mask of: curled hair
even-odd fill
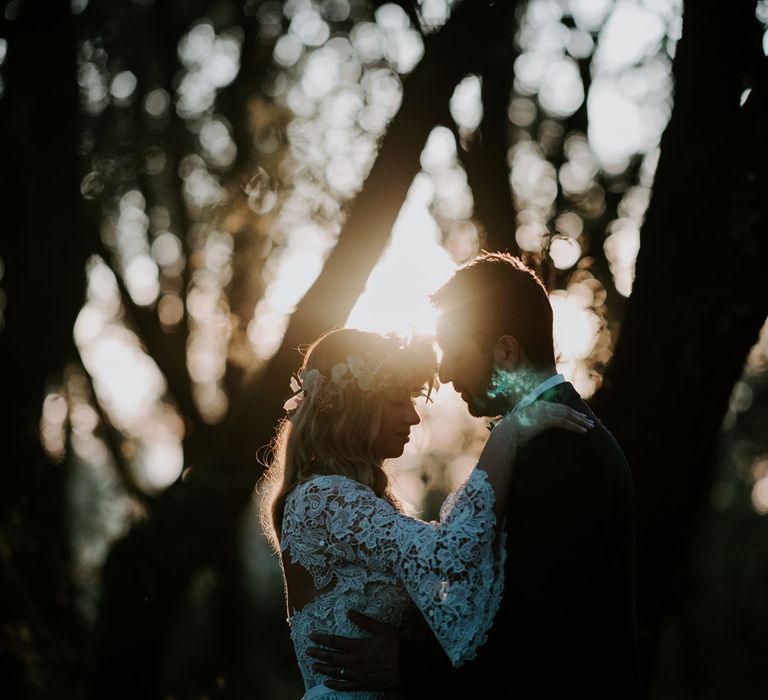
[[[308,348],[301,371],[304,375],[316,369],[325,384],[329,382],[335,365],[345,362],[350,355],[360,357],[375,373],[378,380],[373,390],[355,380],[349,381],[340,390],[343,395],[334,410],[328,410],[327,394],[320,390],[308,391],[294,412],[281,421],[271,448],[271,456],[261,483],[263,494],[261,513],[262,526],[274,548],[278,552],[285,501],[289,493],[299,484],[317,475],[341,475],[349,477],[369,487],[378,495],[397,505],[386,475],[382,468],[383,458],[374,452],[374,444],[380,429],[383,405],[390,391],[434,384],[437,367],[436,359],[431,344],[418,340],[406,343],[402,338],[350,329],[338,329],[323,335]]]

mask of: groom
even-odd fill
[[[609,432],[596,420],[596,427],[584,434],[550,429],[522,447],[515,461],[506,513],[507,553],[504,596],[487,641],[479,650],[477,658],[455,670],[434,638],[405,642],[390,627],[352,611],[350,617],[371,635],[362,641],[315,634],[317,668],[329,676],[327,685],[338,690],[396,690],[408,698],[473,698],[493,687],[499,696],[530,698],[582,697],[618,700],[640,696],[635,627],[633,489],[627,461]],[[439,311],[437,339],[443,353],[439,373],[441,382],[452,382],[473,416],[498,416],[537,401],[560,402],[594,417],[575,389],[556,372],[552,333],[552,311],[545,289],[533,272],[511,255],[486,253],[458,270],[432,298]]]

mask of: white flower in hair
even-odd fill
[[[359,373],[365,369],[365,362],[359,355],[353,354],[349,354],[346,359],[346,363],[348,366],[351,373],[356,377],[360,374]]]
[[[290,388],[293,393],[292,396],[287,399],[283,405],[283,409],[288,412],[292,412],[297,410],[305,398],[305,393],[296,376],[292,376],[290,382]]]
[[[289,412],[297,410],[303,401],[304,399],[303,393],[299,392],[292,396],[283,403],[283,409],[287,412]]]
[[[320,413],[338,412],[344,409],[344,391],[354,380],[360,390],[378,392],[384,390],[396,389],[416,381],[429,383],[427,397],[436,384],[434,376],[436,368],[436,361],[431,343],[424,341],[405,347],[398,346],[392,353],[373,368],[360,355],[352,354],[348,355],[345,362],[338,362],[332,366],[330,379],[317,369],[303,370],[298,377],[291,377],[291,390],[295,393],[284,403],[284,408],[290,413],[298,409],[305,398],[311,399],[313,405]],[[408,371],[398,359],[402,350],[407,352],[405,364],[410,364]]]
[[[374,380],[374,375],[372,370],[368,367],[363,359],[357,355],[349,355],[347,358],[347,365],[351,373],[357,381],[359,388],[363,391],[369,391],[373,388]]]
[[[334,364],[331,370],[331,382],[341,389],[346,388],[350,380],[345,377],[348,371],[347,363],[343,362]]]

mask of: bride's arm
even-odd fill
[[[500,528],[505,512],[516,452],[521,445],[549,428],[557,428],[584,433],[595,425],[588,416],[562,404],[543,401],[538,401],[523,409],[502,419],[492,430],[478,461],[477,468],[486,472],[488,481],[495,492],[494,511],[497,533]]]
[[[319,477],[302,488],[283,527],[294,535],[284,539],[292,557],[312,573],[317,590],[330,583],[337,562],[348,561],[363,565],[367,569],[384,571],[398,578],[453,663],[457,665],[474,656],[477,648],[484,640],[498,605],[503,587],[503,558],[495,551],[492,507],[494,496],[485,472],[475,470],[461,487],[448,498],[439,522],[425,522],[406,515],[362,485],[344,477]]]

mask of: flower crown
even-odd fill
[[[321,413],[340,412],[344,406],[344,390],[354,381],[361,391],[378,392],[405,385],[408,377],[404,372],[399,361],[385,361],[376,367],[371,367],[363,358],[356,354],[349,354],[345,361],[334,364],[331,369],[331,378],[326,377],[317,369],[303,370],[297,375],[291,377],[290,386],[293,393],[282,407],[289,413],[289,417],[295,412],[306,398],[310,398]],[[422,342],[409,346],[405,349],[415,356],[415,362],[420,376],[429,377],[430,391],[435,384],[434,375],[434,354],[430,346]]]

